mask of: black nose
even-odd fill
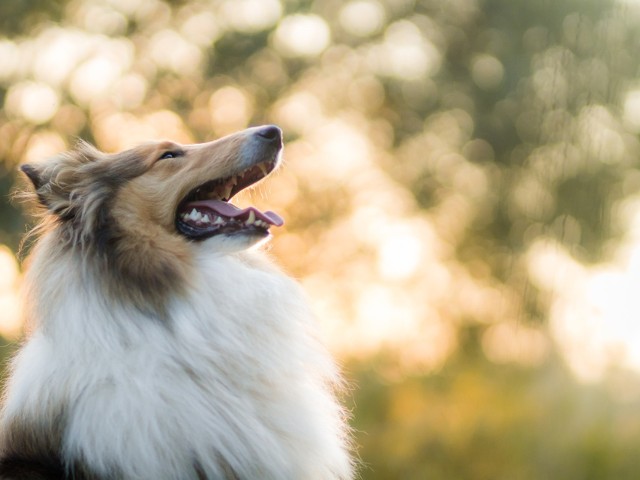
[[[280,128],[274,125],[267,125],[269,126],[260,127],[255,133],[260,137],[270,142],[277,143],[282,143],[282,132]]]

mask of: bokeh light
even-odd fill
[[[361,456],[366,465],[361,478],[567,478],[635,478],[640,465],[635,454],[640,442],[640,322],[640,160],[639,3],[634,0],[531,2],[520,0],[417,2],[402,0],[352,0],[345,2],[258,0],[71,0],[54,4],[30,1],[0,3],[0,190],[8,197],[19,182],[18,164],[40,161],[85,140],[110,153],[161,137],[185,143],[206,141],[254,125],[274,123],[284,128],[286,145],[283,168],[252,193],[239,195],[238,203],[279,211],[288,222],[275,233],[268,252],[307,290],[328,348],[336,354],[354,385],[349,401]],[[20,265],[30,246],[19,247],[29,219],[14,201],[0,207],[0,335],[14,342],[21,334]]]
[[[22,328],[21,308],[18,293],[20,275],[17,261],[8,247],[4,245],[0,245],[0,334],[11,339],[16,339],[21,332]]]
[[[274,44],[276,49],[284,55],[294,57],[298,56],[302,57],[319,55],[328,45],[330,40],[330,32],[326,23],[321,17],[314,15],[308,15],[296,14],[284,18],[274,33]]]
[[[386,14],[383,5],[379,2],[375,0],[355,0],[347,3],[341,8],[339,15],[339,20],[341,27],[351,34],[360,37],[367,37],[379,32],[383,28],[386,18]]]

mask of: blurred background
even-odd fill
[[[271,242],[270,253],[302,284],[313,301],[326,342],[341,362],[352,387],[344,399],[351,411],[364,479],[564,479],[640,479],[640,0],[60,0],[1,0],[0,5],[0,331],[4,364],[21,336],[20,308],[16,296],[22,277],[20,242],[31,221],[10,197],[20,163],[38,161],[71,147],[80,137],[111,153],[154,138],[201,143],[252,125],[276,123],[286,131],[285,166],[267,184],[239,200],[280,212],[288,221]]]

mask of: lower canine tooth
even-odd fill
[[[250,213],[248,219],[244,222],[248,225],[250,225],[254,223],[255,221],[255,215],[253,211],[250,211]]]
[[[266,166],[262,163],[261,163],[257,165],[259,169],[260,169],[264,176],[266,176],[268,173]]]

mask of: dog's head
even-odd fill
[[[175,236],[187,241],[197,241],[221,237],[234,239],[237,245],[248,246],[268,236],[270,227],[282,225],[282,219],[274,212],[262,212],[252,207],[239,209],[228,201],[240,191],[260,181],[274,170],[279,162],[282,146],[282,134],[277,126],[264,126],[249,129],[208,143],[184,145],[166,141],[149,143],[117,154],[107,155],[82,142],[76,149],[41,164],[21,166],[22,170],[32,182],[39,202],[72,233],[71,238],[79,243],[104,247],[129,234],[145,237],[149,233]]]
[[[83,261],[97,261],[109,288],[120,298],[127,296],[142,308],[161,304],[165,295],[184,284],[195,262],[193,253],[203,248],[221,253],[230,253],[245,249],[268,237],[270,227],[282,225],[282,219],[273,212],[262,212],[252,207],[241,209],[228,202],[240,191],[260,181],[277,167],[282,151],[282,133],[277,126],[263,126],[248,129],[209,143],[185,145],[165,141],[149,143],[117,154],[105,154],[82,142],[75,150],[53,158],[43,163],[22,165],[21,169],[31,181],[38,201],[48,219],[47,225],[53,221],[56,242],[72,251],[81,251]]]

